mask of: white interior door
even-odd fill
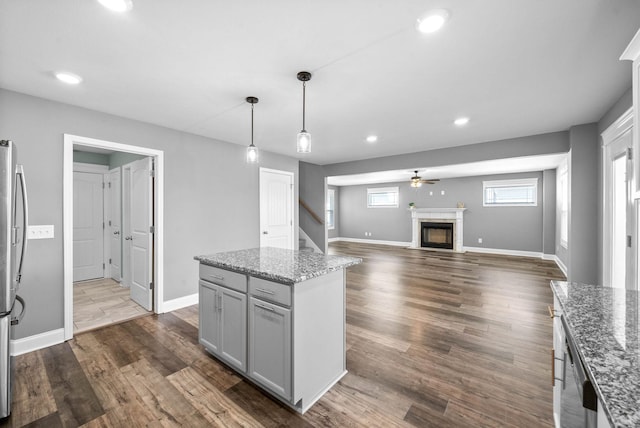
[[[260,247],[268,246],[289,249],[294,249],[294,234],[293,215],[294,209],[293,186],[293,173],[289,172],[260,168]]]
[[[153,224],[152,193],[153,186],[151,173],[152,167],[152,158],[147,158],[131,163],[130,186],[130,233],[129,237],[130,253],[130,269],[131,277],[130,298],[147,310],[152,310],[152,272],[152,261],[153,235],[150,230]]]
[[[632,143],[632,135],[630,130],[606,146],[605,151],[605,235],[605,281],[605,285],[618,288],[633,288],[635,274],[633,261],[634,257],[635,229],[634,224],[635,216],[635,207],[632,195],[633,177],[633,164],[629,155]]]
[[[109,171],[109,183],[108,188],[110,205],[109,208],[109,220],[108,224],[111,243],[110,249],[111,253],[109,259],[111,266],[111,277],[116,281],[120,282],[122,278],[122,271],[121,267],[122,263],[122,226],[121,218],[122,214],[121,193],[121,168],[119,167]]]
[[[131,287],[131,271],[130,266],[131,242],[126,238],[131,236],[130,217],[131,219],[131,165],[124,165],[122,168],[122,185],[121,189],[122,193],[122,230],[121,234],[122,238],[122,264],[121,268],[122,282],[121,284],[126,287]]]
[[[104,277],[104,257],[103,246],[104,242],[103,231],[104,218],[103,211],[103,173],[73,172],[73,281],[79,281]]]

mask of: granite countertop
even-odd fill
[[[558,299],[569,328],[569,333],[576,343],[583,362],[601,400],[606,414],[613,427],[636,427],[640,426],[640,302],[640,294],[636,291],[561,281],[551,281],[551,287]]]
[[[268,280],[290,285],[300,282],[361,263],[363,259],[344,256],[338,256],[268,247],[250,249],[218,253],[210,255],[195,256],[194,259],[204,264],[246,274]]]

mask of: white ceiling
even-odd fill
[[[259,148],[323,164],[427,150],[569,129],[573,125],[597,121],[630,85],[630,64],[617,59],[640,25],[640,2],[636,0],[501,0],[479,1],[457,0],[341,0],[244,0],[240,1],[194,0],[173,1],[133,0],[133,9],[125,15],[107,11],[96,0],[1,0],[0,5],[0,87],[243,145],[250,141],[250,106],[243,100],[249,95],[261,98],[255,109],[255,142]],[[312,154],[300,156],[295,153],[295,136],[301,127],[301,85],[295,74],[303,69],[314,73],[307,87],[307,128],[314,138]],[[440,33],[419,35],[413,23],[426,9],[447,8],[452,16]],[[70,87],[53,79],[53,71],[69,70],[85,78],[79,86]],[[462,114],[472,119],[465,128],[456,128],[451,121]],[[363,139],[372,132],[380,137],[376,144],[368,144]]]

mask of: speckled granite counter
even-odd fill
[[[316,253],[302,252],[276,248],[264,247],[198,256],[193,257],[204,264],[250,275],[268,280],[290,285],[300,282],[361,263],[362,259],[353,257],[324,255]]]
[[[557,297],[573,338],[578,346],[578,350],[597,393],[604,406],[604,410],[613,427],[640,427],[640,300],[640,294],[635,291],[560,281],[551,281],[551,288]]]

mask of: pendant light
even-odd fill
[[[303,82],[303,122],[302,129],[297,135],[297,153],[309,153],[311,150],[311,135],[306,131],[305,124],[305,115],[306,93],[306,82],[311,79],[311,73],[304,71],[302,71],[297,74],[297,79]]]
[[[260,100],[256,97],[249,96],[246,99],[247,102],[251,104],[251,144],[247,147],[246,158],[247,163],[258,163],[259,157],[259,153],[258,149],[254,144],[254,105]]]

